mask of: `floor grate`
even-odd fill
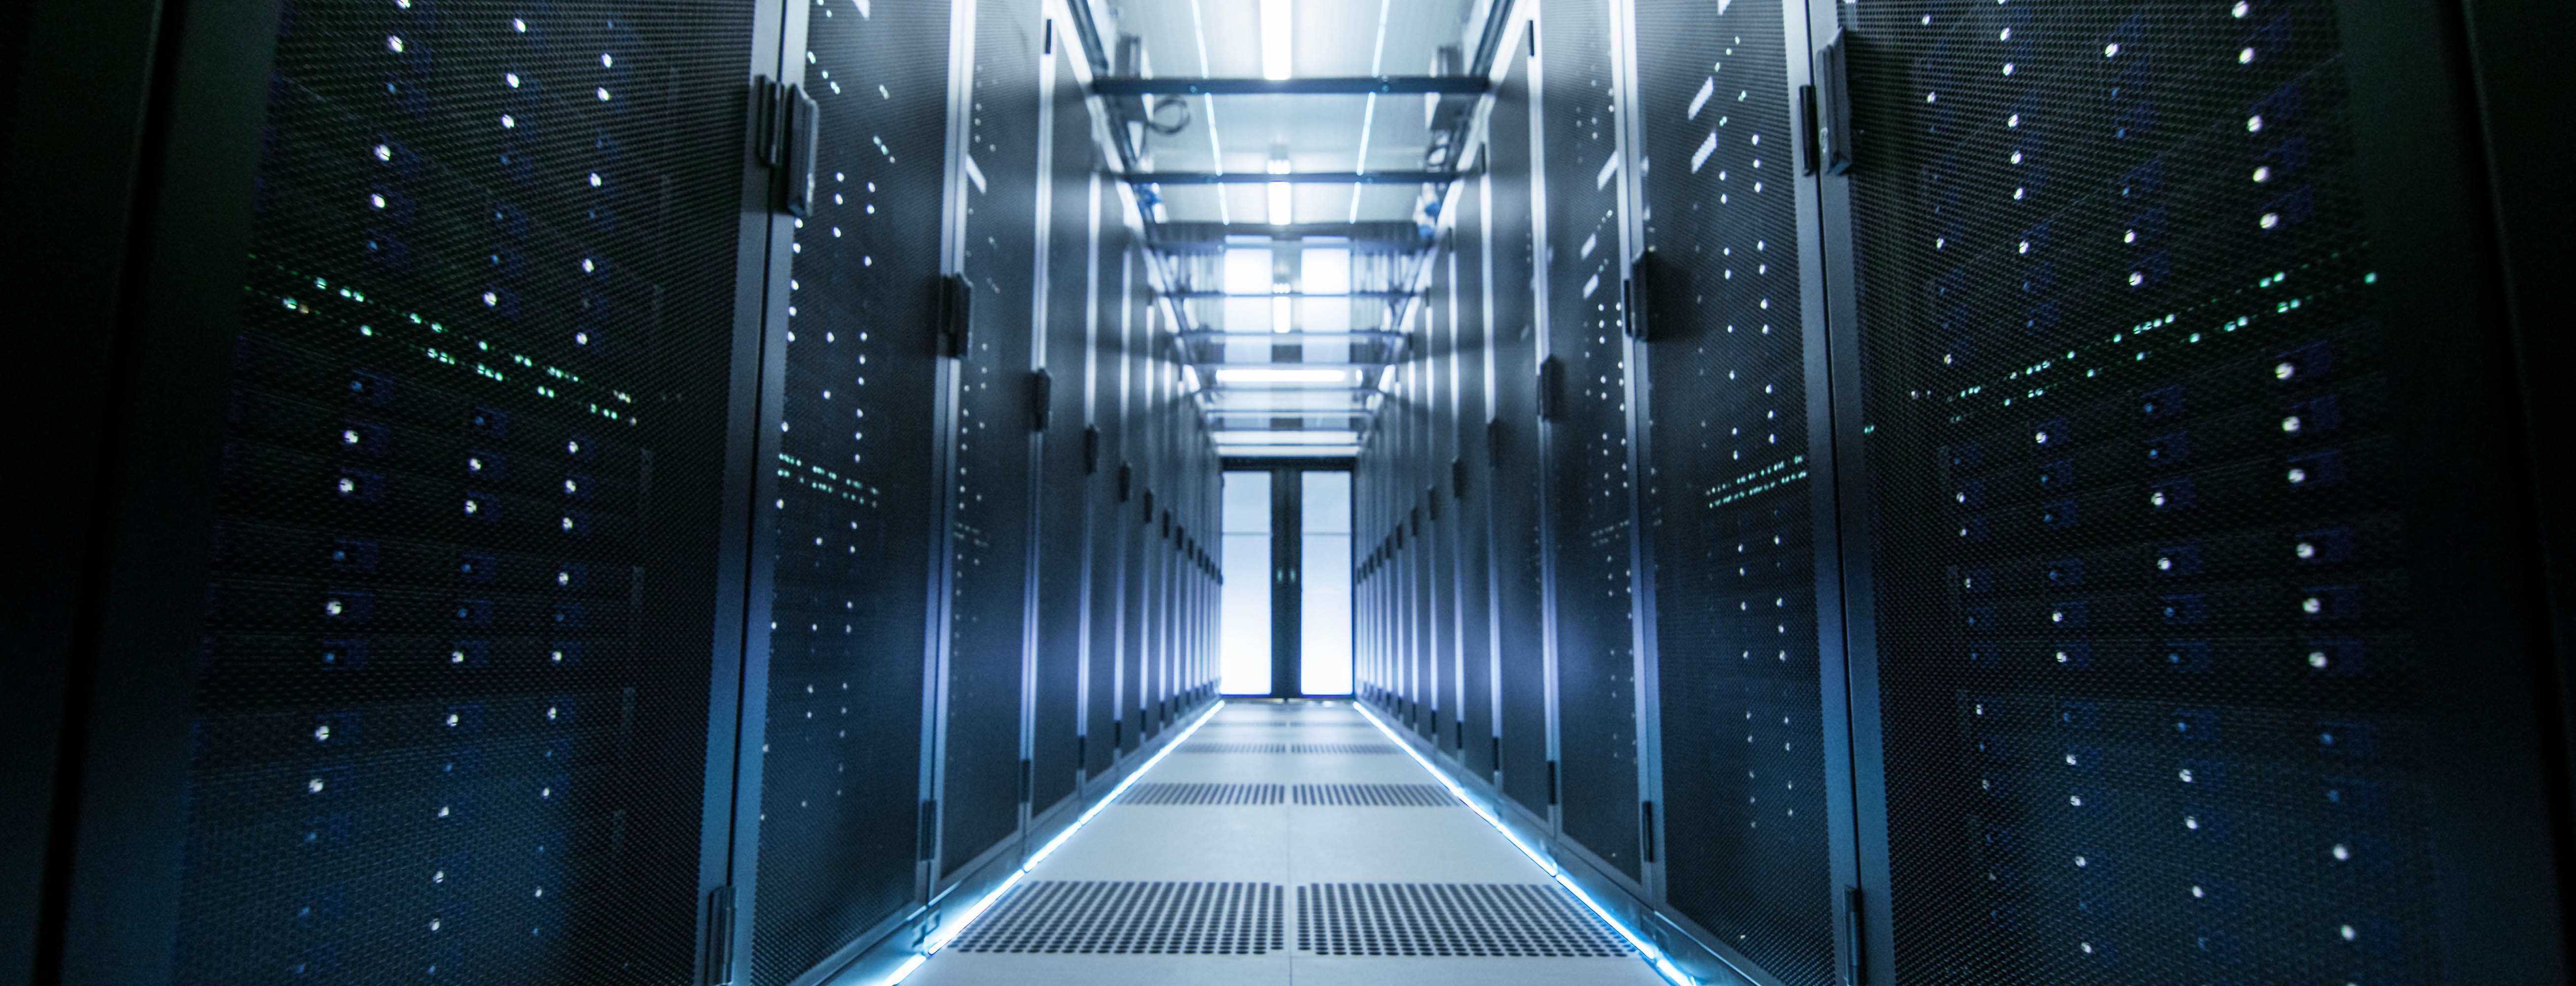
[[[1274,805],[1284,803],[1286,796],[1285,785],[1276,783],[1139,783],[1128,789],[1117,803],[1133,806],[1231,805]]]
[[[1415,884],[1361,883],[1298,886],[1299,950],[1328,955],[1413,956],[1620,957],[1632,954],[1625,940],[1560,887],[1550,884]]]
[[[1458,804],[1446,790],[1437,785],[1424,784],[1319,783],[1294,785],[1294,802],[1300,805],[1374,807],[1446,807]]]
[[[1177,752],[1195,754],[1281,753],[1290,752],[1288,743],[1232,743],[1201,740],[1183,745]]]
[[[1386,755],[1394,755],[1401,751],[1395,745],[1381,743],[1297,743],[1290,752],[1309,754]]]
[[[1035,881],[1020,885],[963,933],[954,947],[961,951],[1036,954],[1262,954],[1282,948],[1282,888],[1276,885],[1244,882]]]

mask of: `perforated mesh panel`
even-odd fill
[[[1489,498],[1494,486],[1487,449],[1486,429],[1490,411],[1487,368],[1493,357],[1487,320],[1483,198],[1487,182],[1475,180],[1466,184],[1456,206],[1457,224],[1450,238],[1457,267],[1459,388],[1452,438],[1452,459],[1437,463],[1438,486],[1453,499],[1459,535],[1459,639],[1462,699],[1457,711],[1464,761],[1470,771],[1489,778],[1497,766],[1494,753],[1493,642],[1490,607],[1493,584]]]
[[[1037,684],[1033,715],[1032,812],[1045,810],[1073,792],[1080,753],[1072,739],[1079,730],[1086,581],[1085,543],[1088,539],[1083,427],[1091,331],[1089,282],[1094,261],[1092,120],[1071,66],[1081,47],[1068,37],[1057,39],[1051,105],[1052,145],[1044,363],[1051,380],[1040,484],[1047,493],[1036,500],[1039,553],[1037,605]]]
[[[1303,754],[1360,755],[1392,755],[1400,752],[1399,748],[1391,744],[1377,743],[1298,743],[1291,745],[1289,752]]]
[[[1272,805],[1282,803],[1286,795],[1285,785],[1273,783],[1139,783],[1128,789],[1115,803],[1130,806],[1187,805]]]
[[[175,940],[142,935],[135,948],[175,948],[175,980],[188,983],[520,981],[532,967],[572,980],[687,980],[692,974],[707,711],[726,404],[750,4],[516,6],[468,1],[447,5],[300,3],[279,24],[222,458],[187,768],[185,843]]]
[[[1144,706],[1149,703],[1144,675],[1147,650],[1149,552],[1153,550],[1151,498],[1150,382],[1147,378],[1157,323],[1143,270],[1147,260],[1141,253],[1135,261],[1139,270],[1128,280],[1126,344],[1121,362],[1121,432],[1123,449],[1118,468],[1128,470],[1128,496],[1119,513],[1122,542],[1122,621],[1124,642],[1119,653],[1121,681],[1119,734],[1123,751],[1135,751],[1148,734]]]
[[[812,10],[805,84],[820,113],[816,204],[795,239],[780,451],[773,500],[762,513],[774,562],[759,862],[751,973],[756,984],[787,983],[911,901],[914,885],[929,543],[938,505],[923,481],[931,472],[934,357],[923,333],[904,329],[933,321],[931,284],[938,273],[945,115],[920,109],[945,104],[948,22],[945,7],[891,6],[866,17],[846,5]]]
[[[1821,985],[1834,980],[1834,933],[1822,739],[1805,375],[1809,357],[1802,332],[1794,190],[1798,170],[1783,13],[1779,5],[1652,3],[1638,6],[1640,121],[1651,166],[1643,175],[1650,260],[1648,463],[1643,507],[1654,556],[1656,631],[1661,679],[1666,880],[1673,906],[1784,983]]]
[[[1872,505],[1881,539],[1873,559],[1898,979],[1987,982],[2429,982],[2441,979],[2425,813],[2404,543],[2391,483],[2389,378],[2354,184],[2333,4],[2268,0],[2243,4],[1897,3],[1843,7],[1855,38],[1856,122],[1872,143],[1854,207],[1872,280],[1862,286]]]
[[[1430,784],[1299,784],[1294,786],[1294,799],[1297,804],[1315,806],[1387,807],[1453,807],[1460,803],[1443,788]]]
[[[1329,955],[1397,956],[1622,957],[1633,954],[1626,941],[1561,888],[1551,884],[1307,884],[1298,887],[1299,950]]]
[[[1507,47],[1508,65],[1489,118],[1491,172],[1495,423],[1489,435],[1490,475],[1498,494],[1492,500],[1492,531],[1497,608],[1502,790],[1525,808],[1544,817],[1552,801],[1549,787],[1543,609],[1545,592],[1536,502],[1524,492],[1534,487],[1539,466],[1537,438],[1537,351],[1534,281],[1537,270],[1530,164],[1528,40],[1525,33]]]
[[[1455,560],[1448,556],[1447,516],[1432,499],[1430,463],[1438,460],[1438,425],[1450,386],[1445,371],[1451,314],[1447,299],[1445,266],[1434,266],[1433,287],[1420,324],[1419,355],[1404,366],[1404,384],[1398,395],[1404,408],[1404,442],[1396,449],[1399,502],[1406,510],[1407,595],[1404,604],[1412,634],[1415,675],[1414,698],[1419,708],[1412,722],[1415,731],[1439,746],[1442,723],[1454,708],[1455,673],[1451,613],[1444,612],[1445,581]]]
[[[983,181],[967,181],[964,275],[973,290],[970,353],[958,361],[953,488],[951,492],[951,612],[940,857],[943,876],[1015,832],[1018,817],[1021,683],[1031,523],[1031,374],[1037,156],[1041,17],[1033,0],[998,0],[978,6],[975,22],[971,159]]]
[[[1282,887],[1266,884],[1031,881],[1016,888],[960,937],[954,946],[964,952],[1079,954],[1264,954],[1281,948]]]
[[[1110,221],[1121,214],[1114,187],[1103,181],[1098,192],[1103,225],[1096,299],[1097,341],[1089,355],[1092,376],[1089,382],[1090,420],[1100,437],[1096,471],[1085,479],[1090,517],[1085,531],[1090,543],[1089,684],[1086,710],[1085,769],[1096,776],[1110,769],[1117,747],[1122,689],[1128,686],[1121,675],[1125,559],[1123,549],[1128,528],[1120,522],[1124,505],[1118,502],[1117,473],[1124,449],[1122,407],[1123,364],[1127,326],[1129,278],[1136,268],[1130,238],[1123,225]]]
[[[1540,9],[1541,142],[1544,146],[1549,358],[1564,366],[1559,418],[1548,423],[1545,477],[1550,526],[1564,833],[1631,877],[1640,873],[1632,598],[1632,492],[1627,455],[1626,351],[1621,296],[1624,269],[1617,177],[1618,158],[1608,0],[1547,4]]]
[[[1213,742],[1194,738],[1191,742],[1183,743],[1175,752],[1187,754],[1284,754],[1290,752],[1290,745],[1285,743],[1243,743]]]

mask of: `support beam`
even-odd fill
[[[1318,95],[1419,94],[1481,94],[1489,89],[1489,80],[1480,76],[1380,76],[1372,77],[1298,78],[1279,80],[1256,78],[1095,78],[1092,92],[1102,96],[1189,95]]]
[[[1139,172],[1124,174],[1122,178],[1132,184],[1191,185],[1220,184],[1267,184],[1273,182],[1285,182],[1295,184],[1441,184],[1458,179],[1463,175],[1454,171],[1299,172],[1281,174],[1256,171],[1218,173],[1206,172]]]

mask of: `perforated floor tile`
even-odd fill
[[[1124,806],[1273,805],[1283,803],[1286,794],[1285,785],[1273,783],[1139,783],[1130,788],[1115,804]]]
[[[1327,955],[1571,957],[1616,957],[1631,954],[1625,939],[1555,884],[1429,884],[1343,883],[1298,886],[1298,949]]]
[[[1262,954],[1281,948],[1282,888],[1273,884],[1098,881],[1033,881],[1016,887],[952,946],[960,951],[1065,954]]]
[[[1298,805],[1369,807],[1451,807],[1460,804],[1445,788],[1432,784],[1321,783],[1293,785],[1294,801]]]

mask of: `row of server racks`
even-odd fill
[[[265,0],[167,3],[33,1],[0,16],[9,256],[20,372],[6,399],[25,455],[10,535],[7,848],[0,851],[0,980],[66,984],[499,983],[803,984],[912,955],[1212,701],[1217,458],[1178,365],[1132,195],[1106,175],[1086,86],[1095,52],[1042,0],[709,0]]]
[[[2563,982],[2568,858],[2566,358],[2552,295],[2564,201],[2541,181],[2568,128],[2531,117],[2527,96],[2567,81],[2532,37],[2563,37],[2564,21],[2517,4],[2412,0],[1525,0],[1485,36],[1492,98],[1441,216],[1413,336],[1355,466],[1359,694],[1519,835],[1704,982],[1789,986],[2000,983],[2387,984]]]

